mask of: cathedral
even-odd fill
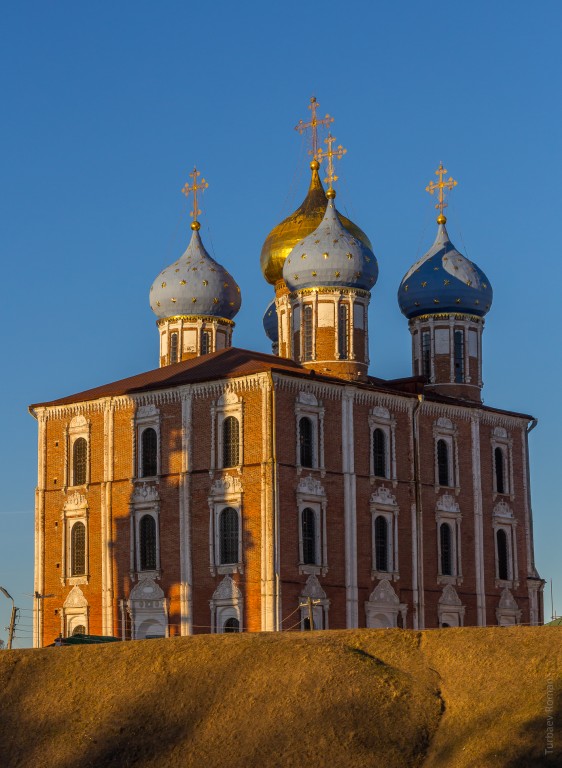
[[[160,339],[157,369],[29,408],[38,425],[38,476],[35,505],[35,647],[47,645],[60,635],[91,634],[114,636],[124,640],[208,633],[358,628],[426,628],[543,623],[542,580],[535,569],[527,435],[537,422],[531,417],[482,404],[482,336],[493,290],[483,270],[456,249],[447,233],[446,196],[456,184],[441,164],[427,189],[438,202],[434,244],[405,274],[398,288],[398,302],[411,334],[411,376],[387,381],[369,374],[369,302],[378,278],[378,264],[368,235],[336,209],[335,164],[345,153],[328,130],[332,117],[318,118],[318,102],[310,100],[311,120],[296,127],[312,136],[309,189],[301,206],[268,234],[260,254],[261,271],[275,293],[262,320],[273,354],[248,351],[234,346],[235,317],[241,306],[241,290],[227,269],[209,255],[200,235],[198,200],[207,184],[195,168],[183,191],[193,199],[191,238],[184,253],[156,276],[149,293]],[[319,131],[327,132],[326,149],[319,147]]]

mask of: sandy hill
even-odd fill
[[[374,766],[385,768],[440,768],[562,766],[562,627],[522,628],[473,628],[426,631],[371,630],[208,636],[0,653],[0,768],[118,768],[150,766],[192,768],[272,766],[346,768]],[[554,754],[546,756],[548,715],[553,717]]]

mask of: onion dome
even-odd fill
[[[294,247],[304,238],[315,230],[321,222],[326,211],[327,199],[318,172],[320,166],[317,160],[313,160],[310,165],[312,173],[311,180],[307,195],[299,208],[271,231],[267,237],[263,245],[260,258],[260,263],[263,275],[268,282],[273,285],[283,277],[283,266],[287,257]],[[355,224],[338,212],[337,215],[343,226],[372,251],[372,246],[366,234]]]
[[[265,332],[267,336],[273,344],[278,344],[278,320],[275,299],[273,299],[269,304],[263,316],[263,324]]]
[[[220,317],[231,320],[239,311],[241,304],[241,296],[239,287],[228,271],[214,260],[204,248],[199,232],[200,226],[196,220],[191,223],[192,237],[187,249],[179,259],[160,273],[152,285],[150,291],[150,307],[159,319],[177,315],[196,315]]]
[[[420,315],[442,313],[464,313],[483,317],[489,310],[492,304],[493,292],[489,280],[481,269],[458,251],[451,242],[445,226],[446,218],[441,214],[438,218],[438,230],[436,239],[429,251],[418,261],[412,267],[403,278],[398,291],[398,300],[401,311],[409,319]]]
[[[371,248],[343,225],[334,205],[334,191],[330,190],[333,196],[329,200],[325,214],[320,224],[312,233],[300,240],[287,257],[283,269],[283,278],[291,291],[308,287],[333,286],[369,290],[375,285],[378,275],[378,267],[376,258]]]

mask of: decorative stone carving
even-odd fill
[[[390,419],[390,413],[386,407],[380,406],[376,406],[372,411],[372,415],[377,418],[384,419]]]
[[[132,503],[143,503],[159,501],[159,494],[156,486],[144,483],[141,485],[136,486],[132,496]]]
[[[137,409],[136,414],[137,419],[155,417],[159,415],[159,411],[154,404],[149,404],[147,405],[142,405]]]
[[[218,586],[213,595],[213,600],[239,600],[242,598],[242,594],[234,582],[230,575],[226,575]]]
[[[498,426],[494,428],[493,432],[493,436],[500,439],[507,439],[508,435],[506,429]]]
[[[436,425],[437,427],[443,429],[451,430],[453,429],[453,425],[450,419],[449,419],[445,417],[441,417],[437,419]]]
[[[64,609],[74,609],[78,608],[83,609],[88,607],[88,603],[82,591],[79,586],[74,586],[68,595],[63,605]]]
[[[83,428],[83,429],[87,428],[87,421],[84,415],[78,415],[73,417],[68,428],[73,429],[79,429]]]
[[[227,405],[238,404],[239,402],[239,398],[234,391],[227,390],[223,394],[217,401],[217,407],[223,407]]]
[[[449,494],[445,494],[438,499],[436,507],[437,507],[437,510],[454,514],[460,514],[460,508],[458,504],[453,497]]]
[[[504,588],[501,594],[498,608],[501,610],[518,611],[518,605],[513,596],[511,592],[508,588]]]
[[[397,507],[397,502],[395,496],[385,487],[380,486],[371,496],[370,501],[371,504],[376,504]]]
[[[493,513],[494,517],[499,517],[513,519],[513,513],[511,509],[505,501],[501,500],[494,506]]]
[[[311,597],[309,598],[320,600],[325,600],[327,596],[325,592],[322,588],[315,574],[311,574],[308,578],[306,583],[301,593],[301,597],[306,598]]]
[[[518,605],[511,592],[508,588],[504,588],[501,594],[496,614],[497,619],[499,626],[510,626],[518,624],[521,620],[522,612],[518,607]]]
[[[383,604],[389,604],[398,606],[400,602],[398,597],[391,584],[387,579],[383,579],[375,588],[371,594],[369,600],[370,603]]]
[[[321,482],[309,475],[301,479],[297,487],[297,493],[299,494],[323,497],[325,496],[325,492]]]
[[[85,509],[87,508],[87,500],[85,496],[77,491],[71,494],[67,499],[64,505],[64,510],[67,511]]]
[[[164,599],[164,593],[160,586],[151,578],[143,578],[135,585],[130,594],[129,601],[137,600],[150,601],[160,601]]]
[[[306,392],[300,391],[298,397],[298,402],[302,404],[313,406],[318,406],[318,402],[316,397],[310,392]]]
[[[452,606],[456,606],[460,607],[462,604],[460,599],[455,589],[452,585],[448,584],[444,588],[441,596],[438,601],[440,605]]]
[[[211,487],[210,495],[213,497],[218,497],[227,496],[231,494],[241,494],[243,490],[242,484],[239,477],[231,475],[225,475],[214,481]]]

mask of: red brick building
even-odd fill
[[[151,288],[151,306],[157,315],[160,338],[160,368],[52,402],[31,406],[39,427],[36,526],[35,587],[39,595],[56,595],[38,600],[35,645],[49,644],[60,633],[88,632],[130,638],[207,632],[306,629],[308,624],[307,598],[311,597],[316,628],[409,627],[542,623],[542,582],[534,566],[527,435],[536,422],[531,417],[482,405],[481,335],[493,294],[484,273],[456,250],[449,240],[441,207],[436,243],[402,280],[398,298],[412,333],[412,377],[388,382],[368,375],[368,305],[378,266],[366,234],[336,212],[332,187],[325,195],[314,160],[310,190],[302,206],[267,237],[262,253],[262,270],[276,293],[263,321],[276,354],[266,355],[232,347],[233,318],[240,306],[240,292],[233,278],[205,252],[195,220],[190,245],[181,258],[161,273]]]

